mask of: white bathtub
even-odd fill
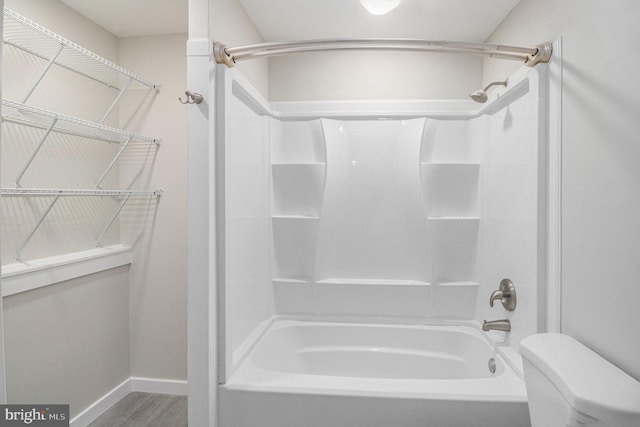
[[[220,387],[220,427],[376,427],[397,426],[516,427],[529,425],[528,413],[524,383],[485,339],[479,330],[471,326],[416,326],[275,320],[226,384]],[[496,369],[493,374],[488,367],[490,358],[494,360]]]

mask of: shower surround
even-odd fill
[[[414,408],[421,407],[441,421],[455,407],[462,425],[528,425],[528,418],[517,345],[521,338],[537,331],[542,308],[540,289],[544,289],[544,247],[546,228],[546,142],[544,66],[521,71],[509,79],[509,87],[500,97],[479,108],[468,101],[328,102],[271,103],[264,101],[236,70],[216,67],[218,167],[225,180],[218,185],[224,196],[224,273],[219,361],[221,425],[248,426],[283,422],[276,414],[286,410],[291,420],[316,419],[322,426],[337,426],[357,420],[363,425],[379,425],[380,411],[413,411],[415,416],[404,416],[407,426],[419,425],[427,414]],[[442,353],[446,359],[463,361],[469,372],[487,371],[488,357],[475,358],[469,346],[456,346],[456,331],[465,328],[493,354],[499,368],[494,374],[453,379],[382,375],[419,354]],[[488,297],[504,277],[512,278],[518,290],[519,307],[512,314],[499,307],[489,308]],[[413,328],[439,329],[438,336],[450,334],[448,350],[413,349],[415,339],[397,340]],[[355,368],[378,359],[380,376],[370,369],[364,386],[356,369],[332,375],[332,367],[348,359]],[[479,321],[507,318],[513,323],[511,333],[479,331]],[[358,339],[367,333],[367,325],[385,331],[360,346]],[[352,326],[353,342],[334,331]],[[295,332],[282,336],[287,321],[295,322]],[[482,424],[472,413],[494,414]],[[469,402],[469,413],[454,404],[460,401]],[[404,389],[429,391],[407,395],[397,391]],[[327,370],[313,371],[311,359]],[[435,335],[423,334],[419,340],[433,341]],[[291,360],[291,372],[281,363],[277,361]],[[464,392],[478,388],[492,391],[485,393]],[[333,416],[326,413],[336,405],[341,407]],[[433,358],[421,362],[439,366]],[[500,406],[503,418],[494,415]]]
[[[275,122],[272,135],[273,208],[276,213],[273,217],[276,307],[279,313],[300,313],[471,318],[474,312],[477,287],[476,264],[478,226],[478,151],[464,138],[458,143],[457,163],[432,162],[435,147],[453,139],[468,123],[457,121],[428,121],[424,118],[389,120],[350,120],[318,119],[306,122]],[[277,145],[293,146],[297,144],[310,148],[309,156],[291,157]],[[441,310],[443,301],[435,301],[436,296],[441,300],[450,296],[461,304],[455,309]],[[294,296],[295,292],[307,295]]]

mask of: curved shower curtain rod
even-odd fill
[[[245,60],[298,53],[339,50],[409,51],[469,54],[501,59],[521,61],[528,66],[532,67],[539,63],[545,63],[549,61],[552,53],[552,45],[548,41],[531,48],[482,43],[416,39],[385,38],[338,38],[334,39],[320,39],[265,43],[235,47],[228,47],[218,41],[214,43],[214,57],[217,63],[233,67],[236,62]]]

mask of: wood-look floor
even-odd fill
[[[179,396],[134,392],[129,394],[113,406],[97,419],[88,427],[145,427],[149,426],[158,427],[185,427],[188,425],[187,420],[187,396]]]

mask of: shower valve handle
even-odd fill
[[[491,294],[489,303],[492,308],[495,300],[499,299],[506,310],[511,311],[515,310],[517,301],[516,296],[515,288],[512,281],[509,279],[504,279],[500,282],[499,289],[495,291]]]

